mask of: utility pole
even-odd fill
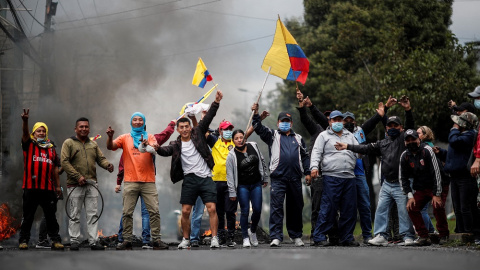
[[[56,14],[56,10],[58,2],[52,2],[52,0],[46,0],[45,12],[44,29],[41,40],[41,48],[42,60],[43,66],[41,67],[40,84],[40,97],[54,94],[52,85],[53,79],[51,57],[53,49],[53,32],[51,28],[52,17]]]

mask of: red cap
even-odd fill
[[[232,128],[234,128],[233,124],[231,122],[227,121],[222,121],[219,126],[220,131],[221,130],[225,130],[231,127]]]

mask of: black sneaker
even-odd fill
[[[346,242],[342,243],[342,246],[349,247],[358,247],[361,245],[358,242],[354,241],[349,241],[351,242]]]
[[[130,242],[126,241],[122,242],[117,244],[119,245],[116,246],[116,250],[132,250],[132,244]]]
[[[235,247],[236,243],[233,241],[234,240],[229,238],[226,243],[227,246],[230,247]]]
[[[331,246],[333,245],[329,242],[325,240],[323,241],[314,242],[314,246],[319,247],[326,247]]]
[[[143,243],[142,245],[142,249],[153,249],[153,245],[149,242],[147,243]]]
[[[153,242],[153,250],[165,250],[169,248],[169,246],[162,241],[160,240]]]
[[[190,244],[191,244],[191,247],[199,247],[199,241],[197,240],[192,240]]]
[[[105,250],[105,247],[97,243],[96,243],[92,245],[90,245],[91,250]]]
[[[439,245],[443,245],[447,243],[448,243],[449,239],[449,236],[443,236],[445,237],[440,237],[439,240]]]
[[[71,243],[70,250],[75,251],[79,251],[79,243],[73,242],[75,243]]]
[[[417,246],[429,246],[431,245],[431,241],[430,238],[424,238],[420,237],[418,238],[414,241],[414,245]]]
[[[37,249],[50,249],[51,247],[51,246],[48,240],[46,239],[44,240],[38,241],[35,247]]]

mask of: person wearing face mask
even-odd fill
[[[414,237],[415,233],[406,209],[407,197],[402,190],[399,181],[399,170],[400,156],[406,148],[404,141],[404,127],[398,116],[389,116],[386,121],[387,138],[376,142],[364,145],[353,145],[340,142],[336,144],[337,150],[349,150],[357,153],[366,154],[372,153],[382,157],[381,170],[381,178],[383,182],[379,195],[379,199],[375,215],[374,228],[374,233],[375,237],[367,242],[371,245],[384,246],[388,246],[387,235],[387,230],[390,208],[391,204],[395,201],[397,205],[399,224],[399,229],[404,241],[403,245],[414,245]],[[405,96],[398,102],[405,110],[405,127],[409,129],[414,129],[414,120],[409,99]]]
[[[339,243],[344,246],[359,246],[359,243],[354,240],[353,233],[356,224],[357,212],[357,202],[356,183],[354,171],[357,155],[350,151],[338,151],[335,147],[335,142],[341,142],[351,145],[357,145],[358,143],[353,134],[344,128],[343,123],[344,116],[340,111],[336,110],[331,112],[329,121],[330,125],[327,129],[318,136],[312,149],[310,170],[312,179],[318,176],[320,168],[323,175],[323,192],[321,200],[321,208],[314,232],[313,238],[315,246],[328,246],[332,245],[327,240],[326,236],[333,226],[337,215],[337,210],[340,210],[340,217],[338,221],[339,239]]]
[[[478,118],[472,113],[466,112],[459,116],[453,114],[451,117],[454,123],[449,135],[449,143],[448,150],[437,148],[435,150],[441,161],[445,161],[444,171],[450,177],[451,183],[451,195],[456,218],[456,233],[473,233],[476,245],[480,245],[480,214],[477,205],[478,186],[476,180],[468,169],[467,164],[470,158],[476,134],[474,128],[478,123]]]
[[[301,181],[304,174],[306,181],[310,182],[310,161],[303,138],[292,130],[293,123],[291,114],[287,112],[282,112],[278,115],[277,130],[271,129],[263,125],[258,111],[258,104],[256,103],[251,107],[254,112],[252,125],[259,136],[269,146],[270,161],[269,168],[270,172],[271,184],[270,221],[269,219],[270,229],[271,247],[280,247],[283,237],[284,201],[286,202],[286,225],[289,236],[294,242],[296,246],[305,246],[301,238],[303,230],[302,211],[304,206]]]
[[[64,250],[59,233],[59,226],[55,215],[56,209],[57,198],[61,193],[58,170],[60,162],[56,152],[54,143],[48,139],[48,126],[44,123],[38,122],[34,125],[31,134],[28,127],[29,111],[25,109],[21,116],[23,121],[22,128],[23,132],[21,142],[24,157],[23,192],[23,213],[19,239],[19,249],[24,250],[28,249],[28,243],[30,239],[30,232],[35,217],[35,213],[38,206],[42,207],[46,220],[48,235],[52,241],[51,250]]]
[[[233,130],[234,126],[231,122],[223,120],[218,127],[219,134],[212,133],[207,136],[207,143],[211,150],[215,165],[212,172],[212,178],[216,185],[217,189],[217,202],[216,206],[218,219],[218,235],[221,246],[225,244],[229,247],[233,247],[237,244],[234,242],[234,238],[237,206],[238,204],[236,200],[230,200],[227,183],[226,162],[228,154],[235,146],[232,139]],[[227,232],[225,229],[225,218],[226,221]]]
[[[445,243],[449,235],[448,225],[445,210],[446,195],[442,197],[442,180],[440,166],[434,153],[431,147],[425,144],[421,144],[417,131],[410,129],[405,132],[405,144],[407,149],[401,154],[400,163],[399,178],[403,192],[408,196],[407,209],[410,218],[417,232],[419,238],[415,240],[415,245],[420,246],[427,246],[431,244],[428,231],[421,213],[422,209],[431,201],[432,201],[434,215],[436,219],[440,239]]]
[[[237,130],[233,132],[233,140],[236,147],[229,152],[227,159],[227,181],[230,200],[234,201],[239,200],[241,211],[240,225],[242,230],[243,246],[245,248],[253,246],[258,246],[258,242],[256,234],[256,230],[260,219],[262,208],[262,186],[267,187],[267,170],[264,158],[255,142],[245,142],[245,133],[241,130]],[[252,207],[251,225],[248,229],[248,219],[250,208],[250,203]]]

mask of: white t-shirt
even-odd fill
[[[191,139],[190,141],[186,142],[182,141],[181,157],[182,167],[185,175],[191,173],[193,173],[198,176],[203,178],[207,177],[211,177],[212,175],[211,171],[206,162],[196,149]]]

